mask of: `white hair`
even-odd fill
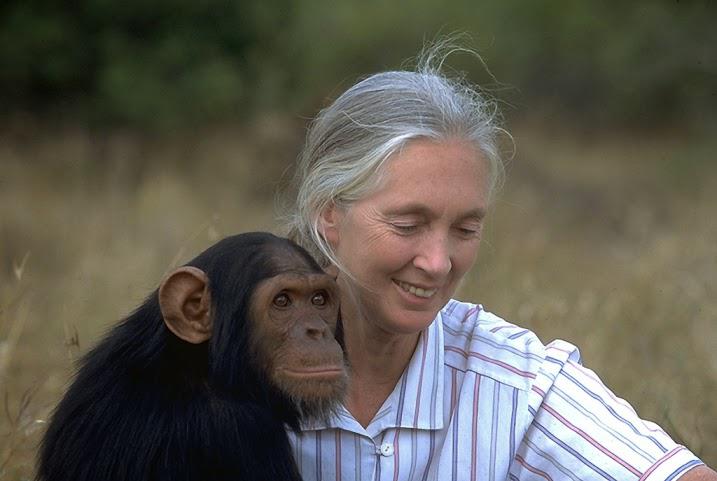
[[[423,51],[415,71],[391,71],[374,74],[350,87],[329,106],[321,111],[310,126],[304,148],[299,158],[294,184],[298,189],[295,202],[290,205],[286,221],[289,237],[305,248],[324,266],[332,264],[344,270],[319,230],[320,214],[330,205],[345,209],[380,185],[383,172],[382,166],[390,156],[414,139],[445,140],[455,138],[472,143],[488,164],[488,192],[492,195],[504,174],[498,143],[499,134],[506,132],[500,127],[496,102],[486,97],[462,78],[452,79],[441,73],[442,64],[447,55],[457,50],[465,50],[442,43]]]

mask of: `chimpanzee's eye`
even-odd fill
[[[274,297],[274,298],[272,302],[274,306],[281,308],[285,308],[289,306],[291,304],[291,300],[288,295],[284,293],[281,293]]]
[[[322,306],[326,305],[327,301],[327,294],[323,291],[319,291],[314,294],[311,300],[312,304],[316,306]]]

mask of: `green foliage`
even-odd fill
[[[591,122],[644,124],[699,123],[717,111],[717,29],[717,5],[706,1],[570,2],[566,0],[548,0],[543,2],[452,0],[377,1],[281,0],[174,0],[142,1],[77,0],[65,5],[57,0],[7,0],[0,9],[0,104],[10,111],[46,112],[60,110],[94,121],[154,127],[192,125],[207,121],[242,117],[258,110],[287,110],[309,114],[346,85],[368,72],[398,67],[419,51],[423,43],[439,35],[458,31],[467,32],[497,79],[512,88],[497,95],[527,113],[522,105]],[[478,61],[455,58],[450,63],[469,72],[472,79],[490,88],[496,82]]]
[[[0,13],[0,102],[9,109],[43,111],[59,108],[83,113],[90,120],[152,126],[193,123],[238,114],[248,94],[243,88],[252,71],[246,61],[249,50],[277,26],[277,19],[257,24],[253,21],[262,13],[251,5],[220,0],[146,2],[139,0],[112,2],[105,0],[81,0],[68,7],[56,2],[22,0],[7,2]]]

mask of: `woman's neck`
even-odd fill
[[[345,404],[347,409],[361,425],[366,428],[392,391],[409,363],[417,345],[420,333],[401,334],[389,333],[379,328],[368,319],[361,318],[356,309],[342,309],[344,341],[351,372],[350,382]]]

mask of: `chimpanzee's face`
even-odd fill
[[[335,281],[329,275],[306,268],[294,266],[289,270],[284,271],[259,283],[254,291],[251,302],[251,345],[257,369],[263,371],[274,385],[292,400],[305,417],[325,417],[342,401],[347,382],[347,372],[343,351],[334,337],[339,313],[339,292]]]

